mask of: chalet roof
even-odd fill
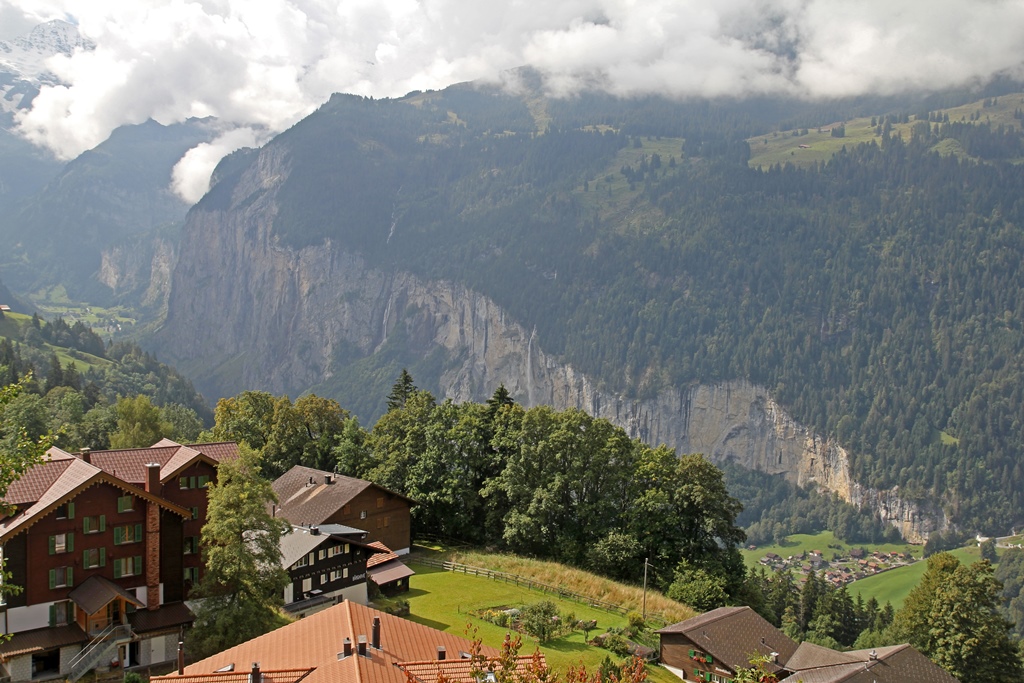
[[[365,490],[372,487],[407,501],[411,504],[416,504],[411,499],[378,486],[372,482],[296,465],[276,480],[273,484],[273,489],[279,499],[276,515],[282,517],[295,524],[321,524]]]
[[[416,573],[398,559],[382,564],[378,564],[371,568],[368,565],[367,573],[370,579],[376,584],[380,586],[412,576]]]
[[[436,659],[438,646],[444,646],[452,658],[457,658],[459,652],[471,650],[472,644],[466,639],[372,609],[351,601],[346,601],[186,667],[184,676],[172,675],[152,678],[153,683],[231,683],[236,679],[220,678],[210,675],[233,664],[234,674],[248,670],[252,662],[259,662],[261,671],[313,670],[303,679],[304,683],[407,683],[407,676],[398,665]],[[356,655],[356,645],[360,635],[370,640],[373,617],[380,617],[380,650],[367,646],[367,656]],[[351,639],[353,651],[351,656],[339,658],[345,637]],[[499,653],[492,648],[482,647],[480,653],[487,657],[495,657]]]
[[[145,606],[134,595],[111,581],[99,575],[93,575],[69,593],[68,598],[81,608],[85,613],[91,615],[97,613],[113,600],[119,597],[138,607]]]
[[[398,555],[395,553],[383,543],[379,541],[375,541],[368,544],[371,547],[379,549],[384,552],[373,554],[367,561],[367,569],[398,559]]]
[[[105,472],[96,466],[74,457],[58,449],[52,448],[48,453],[48,459],[32,468],[10,487],[4,501],[11,504],[20,499],[21,508],[13,515],[0,521],[0,540],[4,541],[26,529],[60,505],[90,486],[106,483],[145,500],[153,502],[186,518],[191,518],[191,512],[162,498],[148,493],[142,489]]]
[[[748,667],[751,655],[778,653],[778,661],[784,665],[797,649],[797,643],[788,637],[749,607],[722,607],[661,629],[658,634],[682,634],[698,648],[711,655],[718,664],[726,666],[734,672],[740,667]]]
[[[293,526],[290,532],[281,536],[280,544],[282,555],[282,565],[285,569],[289,568],[297,561],[305,555],[313,551],[323,543],[331,538],[329,535],[315,534],[305,527]]]
[[[161,465],[160,476],[161,482],[166,482],[174,477],[187,466],[197,461],[204,461],[216,467],[220,462],[237,458],[238,453],[237,444],[233,442],[225,442],[206,444],[182,445],[168,439],[163,439],[150,447],[117,450],[93,451],[89,454],[91,463],[112,474],[131,483],[142,485],[146,479],[146,464],[155,463]]]
[[[194,615],[184,602],[175,602],[162,605],[156,610],[138,610],[127,615],[134,632],[143,633],[173,629],[177,630],[182,624],[191,624],[194,620]]]
[[[794,672],[781,683],[795,683],[800,680],[806,683],[958,683],[955,678],[908,644],[839,653],[823,647],[802,643],[787,664],[787,669]]]
[[[480,665],[470,659],[460,658],[455,658],[438,661],[436,657],[431,660],[416,662],[406,662],[397,665],[400,670],[406,672],[412,681],[419,683],[435,683],[440,680],[449,681],[455,683],[477,683],[478,679],[476,675]],[[521,675],[533,671],[541,672],[546,671],[546,662],[542,653],[535,656],[521,656],[517,657],[515,672]],[[484,666],[484,671],[489,669]]]
[[[0,641],[0,662],[4,662],[14,657],[40,652],[78,643],[87,643],[90,639],[79,626],[72,624],[63,626],[41,628],[12,634],[9,640]]]

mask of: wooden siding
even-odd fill
[[[324,523],[336,523],[364,530],[368,533],[367,542],[380,541],[394,551],[411,547],[411,529],[410,506],[407,501],[376,486],[372,485],[353,498],[348,505],[344,506],[328,518]]]

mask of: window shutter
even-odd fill
[[[56,586],[56,569],[49,569],[49,588],[53,590]]]
[[[56,550],[55,536],[51,535],[49,538],[48,544],[49,551],[49,555],[54,555]]]
[[[705,662],[708,663],[712,663],[713,659],[711,655],[706,655],[705,658]]]
[[[106,557],[105,547],[101,547],[99,550],[99,567],[105,567],[105,563]]]
[[[140,575],[143,573],[142,568],[142,556],[134,556],[134,565],[135,575]]]
[[[68,508],[68,519],[74,519],[75,515],[75,505],[73,501],[67,504]]]
[[[66,581],[65,585],[68,587],[73,587],[74,584],[73,579],[73,567],[67,567],[66,572]]]
[[[68,532],[66,535],[66,552],[73,552],[74,548],[74,536],[73,532]]]
[[[135,542],[138,542],[142,540],[142,524],[135,524]]]
[[[51,627],[56,626],[56,605],[52,603],[49,607],[49,626]]]
[[[115,545],[120,545],[123,541],[123,527],[114,527],[114,541]]]
[[[88,568],[89,564],[88,563],[88,550],[83,550],[83,555],[82,564],[83,568]]]
[[[194,476],[190,476],[189,479],[189,488],[193,489],[196,488],[196,477]]]
[[[92,531],[91,527],[91,523],[92,518],[88,516],[83,519],[83,532],[87,534]]]
[[[117,500],[117,505],[118,513],[122,513],[124,510],[124,498],[123,496],[119,496]]]
[[[105,515],[100,514],[99,519],[99,531],[101,532],[105,531]]]
[[[115,559],[113,562],[114,578],[121,578],[122,573],[123,561],[122,559]]]

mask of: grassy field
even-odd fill
[[[112,364],[112,361],[94,356],[83,352],[76,352],[75,357],[69,355],[68,350],[63,348],[44,343],[42,348],[55,352],[62,366],[66,366],[69,362],[73,362],[77,370],[81,372],[98,367],[108,366]],[[15,313],[6,313],[0,323],[0,338],[5,338],[15,341],[22,341],[25,328],[31,324],[31,316]]]
[[[410,605],[410,619],[439,630],[471,638],[478,637],[485,646],[500,647],[507,630],[471,616],[469,611],[493,607],[522,605],[552,599],[550,595],[509,584],[484,578],[449,572],[412,562],[410,566],[418,573],[410,579],[411,589],[406,595]],[[605,650],[587,645],[582,632],[575,632],[569,636],[553,640],[541,647],[550,668],[563,673],[568,666],[582,663],[591,671],[595,670],[607,656],[617,657]],[[626,617],[572,602],[553,599],[561,613],[574,613],[577,619],[596,619],[600,630],[611,627],[624,627],[627,623]],[[678,679],[660,667],[650,667],[650,679],[658,683],[670,683]],[[532,652],[537,645],[531,638],[524,638],[523,655]]]
[[[806,135],[794,135],[794,131],[777,131],[748,139],[751,150],[750,167],[763,168],[776,164],[792,163],[798,166],[806,166],[814,162],[826,161],[844,146],[852,147],[863,142],[880,139],[869,117],[845,121],[845,136],[841,138],[832,137],[831,130],[844,122],[823,123],[820,127],[809,128]],[[957,107],[937,111],[948,116],[950,122],[968,122],[974,120],[996,126],[1001,125],[1021,129],[1023,121],[1014,118],[1014,111],[1019,108],[1024,109],[1024,94],[1016,93],[997,98],[995,104],[987,107],[982,100]],[[909,141],[915,120],[908,123],[893,124],[891,134]],[[935,148],[941,153],[962,155],[963,151],[954,140],[946,140]]]
[[[899,609],[910,591],[917,585],[927,568],[927,562],[919,562],[912,565],[898,568],[857,581],[849,585],[851,595],[859,594],[866,600],[873,596],[882,605],[890,601],[895,609]],[[980,551],[976,545],[951,551],[961,562],[969,564],[977,561],[980,557]]]
[[[827,531],[816,534],[793,534],[782,545],[758,546],[756,550],[741,550],[747,567],[757,567],[759,559],[769,552],[773,552],[783,557],[794,555],[813,550],[820,550],[826,558],[831,557],[832,553],[838,551],[843,551],[856,547],[864,547],[869,553],[874,551],[911,553],[917,558],[921,558],[923,553],[923,547],[904,543],[868,544],[850,544],[837,540],[832,532]]]

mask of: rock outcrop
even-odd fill
[[[491,300],[457,283],[425,280],[406,272],[386,272],[372,266],[343,244],[329,242],[301,249],[284,248],[274,237],[275,195],[288,172],[288,155],[284,146],[269,145],[231,187],[221,187],[190,212],[174,274],[167,320],[158,340],[161,355],[192,371],[193,376],[215,381],[225,395],[250,387],[294,395],[329,378],[341,359],[371,355],[399,331],[409,351],[424,356],[443,348],[445,359],[438,383],[445,396],[458,400],[485,400],[501,382],[524,405],[550,404],[559,408],[576,407],[609,420],[650,443],[666,443],[682,452],[702,452],[715,461],[734,460],[745,466],[830,490],[853,503],[875,507],[911,541],[922,541],[929,531],[944,525],[939,512],[899,498],[898,492],[866,490],[852,481],[846,451],[792,420],[763,388],[742,380],[673,388],[648,399],[626,399],[603,390],[596,382],[544,351],[536,333],[513,320]]]

